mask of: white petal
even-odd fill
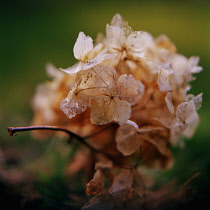
[[[84,102],[80,100],[76,100],[75,98],[69,99],[68,98],[64,99],[64,100],[60,102],[60,106],[61,110],[65,113],[68,118],[70,119],[83,112],[86,110],[87,106]]]
[[[174,106],[172,100],[172,92],[168,92],[165,98],[166,103],[169,110],[172,114],[175,114]]]
[[[93,49],[93,41],[91,37],[87,36],[82,32],[80,32],[73,49],[74,55],[75,58],[82,61],[84,60],[87,53]]]
[[[84,65],[82,62],[80,62],[76,64],[71,67],[70,67],[66,69],[59,68],[61,69],[59,70],[61,70],[68,74],[73,74],[77,73],[82,70],[82,69]]]
[[[190,77],[189,72],[186,68],[186,65],[187,61],[186,57],[183,56],[178,54],[175,54],[172,61],[172,67],[174,71],[174,80],[175,84],[177,84],[179,86],[183,85],[184,81],[185,83],[185,78]]]
[[[110,52],[117,52],[123,50],[124,45],[126,41],[126,37],[127,38],[124,30],[121,28],[115,26],[111,26],[107,25],[106,30],[107,41],[106,43],[107,47]]]
[[[116,14],[113,18],[110,25],[113,26],[115,26],[123,29],[126,36],[128,36],[131,32],[132,34],[132,30],[131,28],[128,24],[128,22],[124,20],[120,14]]]
[[[100,54],[91,60],[85,63],[84,64],[82,68],[82,70],[86,70],[92,68],[101,63],[105,60],[110,59],[118,55],[116,54],[111,53],[113,54],[103,54],[104,51],[103,50]]]
[[[170,83],[170,76],[171,72],[169,70],[162,68],[161,68],[159,73],[158,75],[158,79],[157,81],[160,91],[165,92],[172,91],[172,89]]]
[[[130,120],[128,120],[127,119],[126,124],[131,125],[135,128],[138,129],[139,128],[137,124],[134,122]]]
[[[59,78],[63,77],[63,72],[60,71],[51,64],[49,62],[46,66],[47,75],[52,78]]]
[[[198,94],[197,96],[195,96],[191,94],[187,95],[187,100],[189,101],[193,101],[195,105],[197,111],[201,106],[202,102],[202,97],[203,93]]]
[[[185,57],[181,55],[177,54],[178,55],[175,55],[172,61],[172,67],[174,70],[174,79],[176,84],[180,86],[187,85],[187,82],[191,81],[194,79],[193,74],[195,73],[199,73],[202,69],[202,67],[198,66],[199,58],[197,57],[192,57],[188,59]]]
[[[202,101],[202,97],[203,93],[198,94],[200,95],[195,96],[193,100],[196,108],[197,110],[201,107]]]
[[[189,123],[191,123],[193,120],[195,115],[197,115],[197,114],[194,102],[192,101],[188,102],[184,102],[182,103],[177,107],[176,116],[178,122]]]
[[[143,58],[145,53],[149,46],[153,45],[153,40],[151,35],[145,32],[140,31],[136,31],[132,33],[128,36],[126,43],[126,48],[129,55],[135,58]]]
[[[111,19],[111,24],[109,25],[120,27],[124,27],[128,26],[128,22],[123,20],[122,16],[119,14],[115,14],[112,20]]]
[[[199,57],[193,57],[195,56],[191,57],[190,57],[188,61],[189,62],[189,66],[191,70],[191,73],[195,74],[193,73],[200,73],[198,72],[202,71],[202,67],[198,66],[199,61]]]

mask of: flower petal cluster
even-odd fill
[[[173,161],[170,146],[181,143],[184,137],[192,137],[200,120],[197,111],[200,108],[202,100],[202,93],[196,96],[187,93],[191,87],[189,83],[195,79],[194,74],[199,73],[202,69],[198,64],[200,59],[197,57],[188,58],[178,53],[174,44],[168,37],[164,35],[154,38],[148,32],[140,31],[133,31],[126,21],[117,13],[106,27],[106,34],[98,38],[97,45],[93,45],[93,39],[80,32],[73,49],[74,56],[78,61],[78,63],[62,71],[54,77],[53,81],[40,86],[34,99],[35,118],[34,123],[39,124],[41,118],[44,123],[54,123],[56,118],[56,123],[65,127],[72,129],[83,134],[88,134],[95,133],[102,128],[107,125],[108,129],[103,134],[98,134],[92,137],[90,142],[97,148],[112,154],[117,159],[121,158],[123,162],[133,157],[138,157],[148,166],[158,165],[162,167],[170,167]],[[99,179],[100,183],[98,188],[100,189],[102,181]]]
[[[61,108],[68,117],[71,118],[85,111],[89,105],[91,109],[91,122],[97,125],[101,125],[106,124],[110,122],[116,121],[120,124],[125,124],[131,115],[131,106],[139,101],[142,96],[144,92],[144,86],[141,82],[137,80],[131,75],[121,75],[117,81],[116,74],[116,70],[110,66],[100,65],[96,66],[83,72],[77,73],[75,80],[75,84],[69,93],[67,98],[61,101]]]
[[[107,35],[106,43],[107,47],[110,52],[121,52],[125,51],[128,57],[130,57],[138,59],[143,58],[145,55],[145,51],[151,44],[152,46],[152,36],[146,32],[138,31],[133,31],[126,21],[124,21],[122,17],[118,14],[116,14],[113,18],[110,25],[108,24],[107,23],[106,32],[106,37]]]

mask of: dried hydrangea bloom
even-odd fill
[[[51,118],[52,115],[57,119],[63,118],[63,121],[57,121],[57,123],[83,135],[94,133],[107,126],[107,130],[92,137],[88,141],[96,148],[100,148],[102,151],[112,155],[114,161],[119,160],[123,163],[131,163],[133,158],[138,158],[142,160],[145,165],[150,166],[158,165],[162,167],[169,167],[173,162],[170,146],[179,143],[182,137],[191,137],[195,131],[199,121],[199,117],[197,113],[198,108],[200,108],[202,100],[202,94],[195,96],[188,93],[190,87],[189,83],[194,79],[194,74],[199,73],[202,69],[198,64],[200,58],[196,57],[187,58],[182,55],[177,53],[175,44],[165,35],[154,38],[149,33],[141,31],[133,31],[126,21],[117,13],[106,27],[106,33],[98,38],[97,45],[94,46],[93,40],[82,32],[80,32],[73,50],[75,58],[79,60],[79,63],[65,70],[66,74],[59,79],[55,78],[49,85],[44,85],[42,89],[46,89],[46,103],[42,102],[41,91],[38,91],[35,104],[40,104],[39,109],[39,115],[48,115],[49,122],[55,123]],[[60,86],[63,84],[61,89],[53,87]],[[58,112],[59,104],[61,109]]]

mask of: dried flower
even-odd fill
[[[106,35],[99,39],[99,43],[94,47],[93,40],[82,32],[80,32],[74,47],[74,56],[79,62],[73,66],[55,74],[53,81],[44,84],[40,86],[34,99],[35,119],[33,124],[53,124],[60,125],[83,135],[89,135],[99,130],[108,124],[108,128],[105,132],[94,135],[89,139],[90,143],[104,152],[111,154],[114,160],[120,159],[122,163],[132,162],[132,157],[137,157],[141,159],[145,165],[152,166],[157,164],[163,167],[170,167],[173,159],[169,147],[180,142],[181,137],[191,137],[194,133],[199,121],[197,110],[201,106],[202,98],[202,94],[195,96],[188,94],[190,87],[189,82],[194,79],[194,74],[199,72],[203,69],[198,66],[199,58],[195,57],[187,58],[182,55],[176,53],[176,48],[169,38],[163,35],[155,39],[147,32],[139,31],[133,31],[126,21],[117,13],[113,18],[110,24],[106,25]],[[97,190],[101,188],[101,180],[97,186]],[[65,115],[59,110],[59,106],[65,114]],[[94,180],[99,177],[96,173]]]

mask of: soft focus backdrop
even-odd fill
[[[191,91],[195,95],[203,92],[203,104],[199,112],[201,118],[201,122],[195,136],[192,140],[187,140],[186,145],[182,150],[176,149],[174,151],[177,159],[174,169],[165,174],[166,180],[176,176],[180,180],[183,182],[198,172],[200,175],[192,181],[200,191],[202,196],[200,200],[204,199],[210,191],[210,180],[208,174],[210,171],[210,157],[209,153],[210,143],[210,90],[210,1],[206,0],[164,1],[150,1],[119,0],[111,1],[83,0],[57,1],[53,0],[49,1],[45,0],[11,1],[1,2],[0,21],[1,23],[0,60],[0,146],[2,151],[13,149],[21,151],[22,159],[31,160],[43,157],[48,143],[37,143],[29,133],[20,134],[14,139],[10,138],[6,131],[6,127],[11,126],[26,126],[30,124],[32,118],[31,103],[31,99],[35,91],[36,85],[48,79],[45,72],[45,67],[48,62],[52,63],[57,67],[65,68],[71,66],[75,61],[73,55],[73,47],[79,32],[82,31],[89,35],[94,39],[98,32],[104,32],[106,23],[109,23],[115,13],[120,13],[133,29],[147,31],[155,37],[161,34],[166,34],[175,44],[179,53],[183,54],[188,57],[193,56],[200,56],[200,64],[203,68],[202,72],[196,76],[196,80],[191,83],[193,87]],[[46,166],[36,165],[36,170],[41,170]]]

